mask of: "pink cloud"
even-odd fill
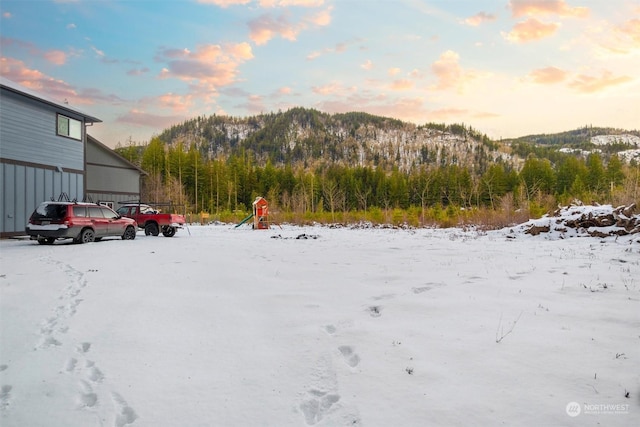
[[[115,121],[118,123],[122,123],[131,124],[139,126],[143,126],[156,129],[164,129],[172,125],[182,122],[186,119],[186,116],[172,115],[159,115],[147,113],[143,111],[133,109],[117,117]]]
[[[478,26],[484,23],[494,21],[496,20],[496,16],[491,14],[487,14],[486,12],[480,12],[462,21],[467,25],[472,26]]]
[[[327,9],[320,11],[315,14],[308,17],[305,20],[313,26],[321,27],[326,26],[330,24],[332,19],[331,16],[332,7],[327,8]]]
[[[250,29],[250,39],[258,45],[262,45],[265,44],[273,38],[278,35],[283,38],[292,41],[296,40],[297,35],[302,29],[301,24],[294,24],[290,23],[285,15],[280,15],[277,19],[268,14],[264,14],[258,18],[249,22],[248,25]]]
[[[161,95],[157,97],[158,105],[162,107],[170,109],[175,112],[188,112],[190,108],[194,105],[194,99],[193,95],[181,95],[170,93],[166,93],[168,94]]]
[[[554,67],[547,67],[543,68],[534,70],[529,74],[529,78],[534,82],[540,84],[551,84],[558,83],[565,80],[567,77],[567,72],[558,68]]]
[[[437,89],[447,89],[456,86],[462,77],[462,70],[459,64],[459,55],[455,52],[450,50],[443,53],[438,60],[432,64],[432,70],[438,79]]]
[[[295,41],[299,33],[310,28],[315,28],[329,25],[331,21],[331,13],[332,7],[314,14],[303,17],[301,21],[296,23],[290,22],[288,14],[282,14],[278,17],[274,17],[270,14],[264,14],[248,23],[250,31],[249,38],[258,45],[263,45],[278,35],[286,40]]]
[[[553,15],[573,17],[583,18],[588,16],[590,11],[585,7],[569,7],[564,0],[512,0],[508,3],[514,17],[530,16],[539,15]]]
[[[604,71],[600,77],[595,77],[583,74],[576,76],[574,80],[569,83],[569,87],[579,92],[589,94],[604,91],[614,86],[630,82],[634,80],[631,76],[620,76],[616,77],[609,71]]]
[[[242,63],[253,58],[251,47],[247,42],[238,44],[218,45],[201,45],[193,52],[187,49],[166,49],[157,54],[157,60],[166,62],[166,66],[162,71],[159,77],[164,78],[174,77],[192,83],[196,83],[213,91],[218,87],[232,84],[237,80],[238,68]]]
[[[616,31],[625,37],[627,37],[635,43],[636,47],[640,47],[640,19],[636,18],[637,19],[631,19],[627,21],[623,24],[616,28]]]
[[[313,92],[319,95],[342,95],[347,93],[351,93],[356,91],[356,87],[345,88],[341,83],[337,82],[332,82],[328,84],[320,86],[313,86],[312,89]]]
[[[455,89],[459,92],[462,92],[465,86],[470,82],[478,77],[478,74],[472,71],[466,71],[460,66],[458,53],[448,50],[443,53],[431,66],[432,71],[437,78],[437,83],[431,88],[437,90],[442,90]]]
[[[43,56],[49,62],[56,65],[62,65],[66,62],[67,56],[63,51],[57,50],[50,50],[52,51],[45,52]]]
[[[530,18],[525,21],[517,23],[513,28],[512,31],[507,34],[503,33],[503,37],[507,40],[514,43],[520,43],[538,40],[546,37],[553,36],[561,25],[558,23],[552,23],[546,24],[534,18]]]
[[[365,70],[370,70],[373,68],[373,64],[371,60],[366,60],[362,65],[361,63],[360,67]]]
[[[72,104],[78,105],[85,104],[93,104],[93,99],[84,97],[78,94],[77,90],[67,83],[61,80],[57,80],[37,70],[28,68],[24,62],[12,58],[0,57],[0,73],[8,79],[28,88],[45,94],[61,102],[66,99]]]
[[[130,76],[137,76],[146,74],[150,72],[149,68],[145,67],[138,69],[132,69],[128,71],[127,72],[126,74]]]
[[[328,47],[318,51],[314,51],[307,55],[306,60],[313,60],[321,56],[326,54],[337,53],[343,53],[347,51],[349,47],[353,42],[343,42],[335,44],[335,47]]]
[[[591,27],[591,37],[593,44],[609,54],[620,55],[628,55],[640,50],[640,18],[632,18],[622,23],[616,24],[606,24],[601,27]],[[640,7],[638,12],[640,14]]]
[[[0,50],[1,50],[10,46],[14,46],[20,49],[27,51],[31,56],[40,57],[55,65],[63,65],[66,61],[69,55],[61,50],[56,50],[44,51],[34,44],[30,42],[26,42],[18,39],[4,37],[0,37]]]
[[[396,80],[392,82],[391,87],[391,89],[395,91],[408,90],[413,88],[414,87],[414,83],[410,80],[406,79],[399,79],[401,80]]]
[[[249,3],[253,0],[196,0],[199,2],[197,3],[206,4],[211,4],[225,8],[230,6],[237,5],[244,5]]]

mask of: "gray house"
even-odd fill
[[[91,136],[87,134],[86,159],[86,196],[93,201],[107,205],[113,209],[117,209],[122,202],[140,199],[141,179],[145,172]]]
[[[23,235],[28,217],[38,204],[43,201],[63,197],[73,200],[84,200],[89,194],[95,203],[103,198],[115,202],[119,197],[138,198],[139,194],[141,171],[123,159],[115,160],[102,152],[106,147],[97,142],[89,148],[86,128],[102,121],[67,104],[58,102],[0,76],[0,237]],[[93,159],[88,169],[88,155]]]

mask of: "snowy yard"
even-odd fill
[[[5,427],[168,426],[520,426],[640,426],[640,237],[579,237],[559,239],[553,234],[532,236],[510,229],[486,233],[449,229],[391,230],[285,226],[261,232],[226,225],[190,226],[172,238],[139,236],[133,241],[114,239],[82,245],[59,242],[50,247],[26,240],[0,240],[1,351],[0,356],[0,424]]]

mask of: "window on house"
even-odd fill
[[[80,121],[58,114],[57,117],[57,133],[58,135],[80,140],[82,139],[82,132],[81,128],[82,124]]]

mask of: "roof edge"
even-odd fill
[[[55,100],[13,81],[8,79],[4,76],[0,76],[0,87],[22,95],[35,100],[57,107],[66,111],[74,113],[83,116],[86,123],[103,123],[100,119],[73,107]]]

